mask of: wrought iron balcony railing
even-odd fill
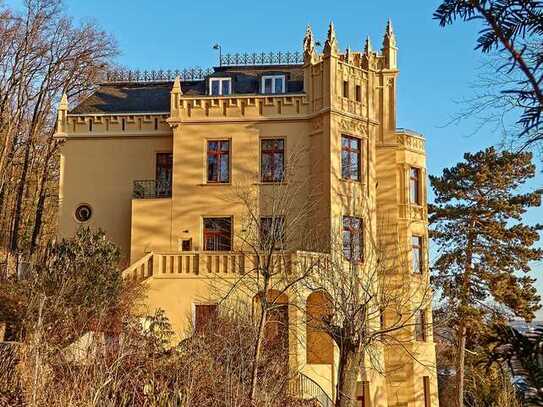
[[[223,66],[257,65],[284,65],[303,64],[303,53],[295,51],[296,52],[283,52],[241,53],[225,54],[220,56],[220,65]]]
[[[178,75],[181,81],[192,81],[203,80],[214,72],[211,68],[197,68],[178,70],[116,70],[108,71],[105,75],[105,82],[111,83],[128,82],[167,82],[174,81]]]
[[[136,199],[166,198],[170,198],[172,193],[171,183],[167,182],[163,182],[154,180],[135,180],[133,184],[133,198]]]
[[[136,70],[122,69],[110,70],[105,73],[104,82],[109,83],[140,82],[167,82],[174,81],[177,76],[182,81],[197,81],[205,79],[214,72],[214,68],[207,68],[193,67],[195,68],[176,70]],[[303,53],[298,51],[292,52],[272,52],[250,53],[232,53],[224,54],[219,56],[219,66],[226,66],[275,65],[295,65],[303,63]]]

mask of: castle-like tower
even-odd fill
[[[322,52],[317,52],[311,29],[307,28],[301,58],[291,54],[275,55],[223,56],[220,66],[195,78],[195,72],[183,72],[174,80],[167,75],[119,75],[100,85],[92,95],[69,111],[67,98],[60,103],[56,138],[65,140],[61,155],[59,235],[71,236],[81,224],[102,228],[120,248],[128,267],[124,274],[144,278],[149,286],[147,302],[150,308],[164,308],[179,336],[186,332],[188,313],[197,319],[202,307],[214,305],[207,281],[216,273],[236,273],[233,248],[243,227],[240,222],[242,206],[225,198],[239,181],[249,179],[263,189],[281,180],[281,172],[290,151],[303,151],[297,176],[305,188],[298,198],[319,200],[309,215],[311,224],[318,225],[319,251],[329,252],[334,235],[343,233],[344,239],[358,220],[365,225],[364,240],[377,240],[384,251],[407,259],[388,273],[400,285],[428,287],[426,181],[424,138],[418,133],[396,128],[397,52],[395,32],[388,22],[381,52],[374,51],[368,37],[362,51],[340,51],[334,27],[331,23]],[[383,347],[384,374],[373,372],[369,363],[360,369],[360,399],[363,406],[437,406],[437,384],[430,307],[413,312],[413,323],[400,331],[398,344]],[[309,341],[292,341],[291,365],[316,382],[333,399],[336,381],[334,372],[337,355],[328,360],[310,357]],[[295,253],[306,249],[303,238],[282,249]],[[288,318],[305,324],[299,310],[288,310]],[[404,305],[408,314],[420,300],[416,295]],[[385,322],[395,316],[384,313]]]

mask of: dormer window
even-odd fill
[[[232,94],[231,78],[210,78],[209,83],[209,94],[213,96],[223,96]]]
[[[261,92],[264,94],[285,93],[285,75],[267,75],[263,76],[262,75]]]

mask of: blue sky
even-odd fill
[[[300,50],[306,25],[311,23],[317,39],[324,40],[329,21],[334,20],[338,40],[341,48],[362,49],[366,36],[370,35],[375,49],[380,48],[387,19],[391,18],[397,35],[399,50],[398,126],[417,130],[427,137],[428,172],[435,174],[461,160],[464,152],[475,151],[498,142],[501,137],[490,127],[473,134],[478,127],[476,120],[466,120],[457,125],[447,125],[453,116],[463,110],[462,101],[473,96],[478,69],[484,60],[478,51],[473,50],[478,27],[473,24],[457,24],[443,29],[431,17],[440,0],[401,1],[395,0],[319,1],[277,1],[271,2],[237,1],[222,2],[217,1],[127,0],[65,0],[67,12],[77,20],[93,20],[117,39],[121,53],[118,63],[136,69],[178,69],[196,66],[206,67],[215,65],[218,53],[211,48],[215,42],[222,44],[223,52],[286,51]],[[534,222],[543,220],[543,209],[539,208],[529,212],[527,219]],[[543,264],[534,265],[534,274],[541,274],[538,283],[539,290],[543,295]],[[539,161],[538,176],[532,185],[541,187],[543,183]],[[6,3],[17,3],[21,0],[11,0]]]

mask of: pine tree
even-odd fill
[[[430,218],[432,239],[438,248],[438,257],[433,267],[433,281],[450,318],[457,345],[456,372],[456,402],[459,407],[463,405],[463,377],[466,343],[466,338],[475,336],[485,328],[485,323],[496,317],[518,316],[530,321],[539,307],[539,297],[533,284],[535,280],[529,276],[531,262],[543,259],[543,250],[533,246],[539,239],[540,224],[532,226],[522,223],[522,217],[528,208],[541,205],[541,191],[522,193],[517,189],[536,174],[531,153],[498,152],[492,147],[474,154],[466,153],[463,162],[444,170],[441,177],[431,176],[430,180],[436,196],[434,205],[430,205]]]

